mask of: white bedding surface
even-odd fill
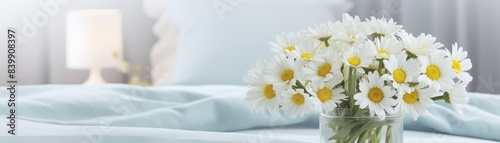
[[[244,143],[273,143],[277,142],[298,143],[313,143],[319,141],[319,130],[314,128],[283,127],[279,128],[256,129],[231,132],[218,132],[196,131],[156,128],[128,127],[89,126],[78,126],[58,125],[20,120],[19,123],[18,134],[14,137],[3,132],[0,136],[0,143],[33,143],[37,142],[64,143],[153,143],[197,143],[201,142],[206,143]],[[470,143],[495,143],[495,141],[484,140],[480,139],[434,133],[411,131],[404,131],[404,143],[459,143],[463,142]]]
[[[250,104],[243,100],[248,87],[242,86],[217,85],[203,86],[161,86],[147,88],[117,84],[95,86],[65,85],[25,86],[19,87],[17,111],[17,136],[11,136],[7,134],[6,120],[0,120],[3,125],[0,129],[0,143],[94,143],[162,143],[166,142],[181,143],[188,142],[217,143],[248,142],[299,143],[318,142],[318,115],[310,113],[303,118],[291,118],[280,112],[271,115],[252,113]],[[438,134],[433,132],[447,133],[457,135],[499,140],[500,122],[500,111],[495,110],[500,99],[496,96],[476,93],[470,93],[471,101],[469,108],[472,112],[466,112],[466,116],[462,118],[456,117],[452,110],[441,105],[437,104],[428,108],[429,113],[417,121],[405,120],[405,128],[422,131],[427,131],[428,133],[421,132],[405,131],[405,142],[467,142],[478,143],[490,141],[471,138]],[[5,108],[0,108],[0,117],[6,118],[7,113]],[[7,90],[0,90],[0,95],[7,95]],[[0,96],[0,101],[7,101],[7,96]],[[274,127],[270,129],[254,129],[259,127]]]
[[[492,141],[474,138],[459,136],[450,135],[438,133],[434,133],[414,131],[404,130],[404,143],[497,143],[496,141]],[[287,137],[302,138],[308,140],[312,142],[319,141],[319,129],[311,129],[289,128],[285,128],[283,129],[261,129],[238,131],[240,133],[258,135],[260,140],[265,142],[266,141],[272,142],[272,137],[287,138]]]

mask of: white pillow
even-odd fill
[[[167,4],[168,13],[170,14],[172,23],[178,33],[176,61],[172,80],[166,83],[173,84],[198,85],[205,84],[232,84],[243,85],[242,77],[246,74],[247,69],[253,65],[258,58],[269,58],[273,54],[270,49],[268,43],[275,40],[275,35],[287,32],[298,31],[314,25],[328,21],[334,21],[351,7],[351,3],[341,0],[221,0],[169,0]]]

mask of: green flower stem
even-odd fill
[[[379,65],[377,71],[378,69],[379,74],[382,74],[382,70],[384,67],[384,66],[382,58],[381,60],[377,60],[379,61]]]
[[[373,141],[374,135],[374,129],[370,129],[369,128],[367,137],[366,141],[369,142],[373,142],[372,139]]]
[[[391,139],[392,135],[392,127],[389,121],[370,121],[346,119],[336,119],[329,121],[329,127],[334,131],[334,135],[328,140],[335,140],[335,143],[349,143],[362,142],[379,143],[381,142],[380,137],[382,129],[386,126],[386,133],[387,139]],[[391,142],[393,141],[388,141]]]
[[[303,84],[299,81],[297,81],[295,86],[291,87],[294,89],[300,88],[298,89],[304,89],[304,92],[308,94],[310,94],[306,89],[304,84]]]
[[[354,97],[353,97],[356,91],[355,92],[355,88],[356,84],[355,86],[356,79],[355,75],[356,69],[353,67],[349,67],[349,71],[348,84],[348,92],[349,100],[350,104],[349,105],[351,109],[354,109]]]
[[[371,121],[369,122],[362,122],[357,124],[361,124],[355,128],[354,129],[349,135],[348,142],[353,142],[358,138],[360,137],[361,133],[371,129],[384,126],[389,124],[388,122],[384,121]]]
[[[330,44],[329,44],[328,40],[325,40],[324,42],[326,47],[329,47]]]
[[[340,128],[339,126],[335,126],[333,132],[334,130],[334,134],[337,134],[339,132]],[[334,142],[338,143],[342,143],[341,140],[337,140]]]
[[[386,139],[386,143],[392,143],[392,125],[388,125],[387,128]]]
[[[368,135],[371,130],[368,130],[364,132],[360,135],[360,138],[358,138],[357,143],[365,143]]]
[[[444,96],[438,96],[430,98],[434,101],[440,100],[444,100]]]
[[[380,141],[379,136],[380,138],[380,133],[382,129],[382,127],[378,127],[377,129],[376,127],[375,134],[376,143],[379,143]]]

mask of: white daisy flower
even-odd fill
[[[388,37],[383,37],[374,39],[374,46],[376,54],[376,58],[379,59],[386,59],[391,55],[395,55],[400,54],[403,50],[403,45],[396,37],[392,36],[386,36]]]
[[[384,86],[384,80],[381,79],[378,72],[377,71],[368,73],[367,78],[362,78],[359,84],[359,88],[360,92],[354,95],[354,99],[356,100],[355,105],[359,105],[361,109],[369,108],[370,114],[373,117],[375,113],[380,119],[385,119],[386,113],[393,114],[394,110],[392,106],[394,106],[398,103],[392,98],[396,93],[395,89],[394,91],[390,86]]]
[[[323,110],[328,112],[333,110],[336,106],[348,97],[342,92],[346,91],[342,88],[336,88],[334,89],[335,86],[341,82],[332,80],[325,82],[317,80],[313,82],[312,82],[308,85],[308,89],[309,93],[313,96],[311,100],[315,108],[318,112],[321,112],[323,108]]]
[[[370,26],[374,31],[373,35],[378,36],[384,37],[387,36],[391,36],[398,32],[402,30],[403,26],[401,25],[397,25],[397,22],[394,22],[392,18],[388,21],[387,21],[385,17],[378,19],[372,16],[371,19],[366,19],[368,26]]]
[[[283,102],[281,98],[276,92],[281,90],[275,88],[272,84],[264,83],[266,82],[262,82],[258,85],[255,85],[250,87],[249,92],[248,90],[247,95],[245,98],[246,101],[254,102],[255,103],[253,108],[252,111],[259,112],[266,112],[271,113],[276,111],[279,109],[279,105]]]
[[[421,64],[421,73],[425,73],[418,77],[418,81],[427,84],[437,90],[441,89],[445,91],[449,90],[453,84],[454,83],[453,79],[455,74],[455,71],[451,68],[452,66],[451,60],[450,60],[438,51],[435,52],[437,53],[426,56],[419,56],[418,58]]]
[[[301,74],[301,70],[300,69],[302,65],[298,62],[295,62],[293,58],[287,58],[283,56],[275,56],[275,60],[265,68],[269,69],[264,72],[264,80],[274,85],[274,86],[283,87],[294,85]]]
[[[298,115],[302,117],[306,113],[310,111],[312,107],[312,104],[310,100],[309,94],[305,93],[303,89],[299,89],[295,90],[291,88],[288,88],[287,90],[282,93],[283,97],[283,105],[282,107],[286,114],[290,115],[294,118]]]
[[[281,103],[281,97],[276,95],[276,91],[281,91],[276,89],[275,89],[273,85],[264,81],[263,72],[265,69],[267,61],[263,59],[257,61],[256,66],[248,70],[248,75],[244,76],[243,80],[249,83],[250,88],[245,99],[247,101],[253,102],[255,103],[252,111],[261,112],[266,112],[270,113],[278,110]]]
[[[382,78],[388,80],[393,81],[392,86],[397,89],[397,91],[401,94],[407,93],[412,91],[411,90],[409,84],[409,82],[411,82],[419,76],[420,74],[418,62],[416,60],[412,59],[407,60],[407,55],[405,54],[401,54],[403,55],[393,56],[393,55],[389,57],[389,60],[384,60],[383,62],[386,68],[389,72],[391,74],[386,74],[382,76]]]
[[[345,29],[346,31],[340,34],[337,40],[341,41],[346,45],[351,46],[354,44],[363,42],[367,38],[368,34],[373,33],[367,26],[366,22],[361,22],[359,17],[358,16],[352,17],[351,16],[347,14],[343,14],[342,24],[343,23],[344,23]]]
[[[421,34],[417,37],[413,37],[413,36],[414,35],[403,32],[400,35],[404,44],[405,48],[410,52],[418,56],[423,55],[427,55],[432,54],[437,50],[442,47],[443,47],[443,44],[439,43],[440,42],[436,43],[435,44],[436,38],[429,35]]]
[[[289,55],[294,58],[301,61],[307,61],[305,62],[316,60],[319,60],[315,57],[318,53],[319,52],[321,43],[319,41],[313,40],[315,41],[309,40],[304,40],[303,42],[299,43],[295,50],[289,52]]]
[[[323,23],[319,25],[315,25],[315,27],[308,27],[308,32],[310,33],[306,35],[310,37],[311,37],[320,41],[323,42],[330,40],[333,36],[338,34],[344,31],[344,27],[342,23],[338,21],[334,23],[330,21],[329,21],[325,24]]]
[[[291,33],[284,33],[281,35],[276,35],[276,38],[277,42],[270,42],[271,48],[274,51],[279,53],[286,54],[287,52],[294,51],[302,39],[303,37],[301,33],[299,32],[295,33],[289,32]]]
[[[321,59],[318,61],[314,61],[307,64],[303,71],[303,75],[302,79],[304,80],[317,81],[338,80],[342,81],[342,73],[340,72],[341,64],[338,59],[340,59],[339,56],[331,52],[326,52],[326,53],[318,55],[318,59]],[[327,51],[329,50],[324,50]]]
[[[467,51],[463,51],[463,48],[461,47],[458,48],[458,47],[457,43],[456,43],[452,45],[452,50],[451,52],[447,50],[446,48],[448,57],[451,59],[452,63],[452,70],[453,68],[456,72],[456,74],[457,78],[466,83],[466,84],[473,80],[473,78],[469,73],[465,72],[469,70],[472,68],[472,64],[470,59],[466,58],[468,53]]]
[[[413,119],[415,120],[421,115],[426,113],[425,107],[435,102],[430,98],[434,95],[437,94],[436,90],[431,87],[427,87],[427,85],[421,83],[418,85],[409,92],[402,95],[398,96],[398,99],[396,100],[398,104],[395,109],[396,112],[402,112],[403,114],[408,113],[410,113]]]
[[[251,67],[247,72],[247,75],[243,77],[243,80],[249,84],[249,85],[253,85],[259,82],[260,82],[261,79],[263,79],[262,77],[265,69],[268,63],[269,62],[265,59],[258,59],[255,65],[256,66]]]
[[[375,57],[376,56],[372,53],[374,52],[366,52],[366,50],[370,50],[370,48],[362,48],[361,46],[365,45],[363,44],[355,44],[357,45],[353,47],[348,49],[347,51],[343,52],[342,59],[342,61],[343,63],[352,67],[356,67],[358,70],[358,72],[363,72],[362,67],[368,67],[373,61]]]
[[[465,94],[467,93],[466,88],[466,84],[462,82],[460,82],[455,84],[454,84],[452,88],[447,92],[444,94],[448,93],[448,95],[445,95],[444,100],[449,103],[454,110],[461,116],[463,116],[463,110],[465,109],[465,105],[469,102],[469,97]]]

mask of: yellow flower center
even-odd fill
[[[305,100],[304,96],[298,93],[296,95],[295,93],[292,97],[292,101],[297,105],[301,105],[304,104]]]
[[[303,53],[301,56],[301,58],[308,60],[311,60],[313,56],[311,53]]]
[[[380,88],[375,87],[375,88],[370,89],[369,94],[368,92],[368,97],[372,102],[377,103],[381,102],[384,97],[384,94]]]
[[[460,62],[457,60],[452,60],[452,68],[456,70],[456,73],[460,73],[462,69]]]
[[[349,64],[353,65],[354,66],[358,66],[360,63],[360,59],[357,57],[350,57],[348,60]]]
[[[293,46],[287,46],[283,48],[286,50],[291,51],[295,50],[295,47]]]
[[[290,81],[294,76],[294,71],[289,69],[286,69],[286,70],[282,72],[281,77],[282,81]]]
[[[398,83],[402,83],[404,82],[406,78],[406,74],[403,70],[399,69],[398,69],[394,71],[392,75],[393,75],[394,80]]]
[[[441,76],[441,75],[440,71],[438,67],[434,65],[429,65],[428,67],[427,65],[426,71],[426,75],[432,80],[438,80]]]
[[[384,55],[388,55],[388,52],[385,50],[381,49],[377,51],[379,53],[377,54]]]
[[[332,67],[330,63],[324,63],[324,64],[320,66],[317,72],[318,75],[324,77],[330,72]]]
[[[419,100],[418,98],[419,96],[418,90],[417,92],[416,90],[410,93],[405,93],[403,97],[404,102],[409,103],[407,104],[412,104]]]
[[[351,42],[352,42],[356,41],[356,39],[355,35],[350,35],[349,37],[351,38]]]
[[[417,50],[423,50],[427,48],[426,46],[422,45],[418,47]]]
[[[267,84],[264,88],[263,93],[264,91],[264,95],[267,99],[271,99],[275,97],[276,95],[273,89],[273,85],[271,84]]]
[[[323,88],[319,90],[318,89],[317,95],[321,102],[324,102],[330,100],[332,98],[332,94],[330,90],[326,87]]]

